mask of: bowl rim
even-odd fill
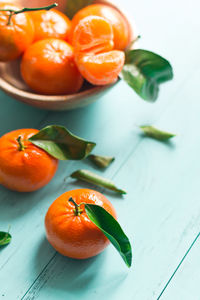
[[[16,87],[2,78],[0,78],[0,89],[5,92],[11,95],[13,95],[25,98],[34,102],[40,101],[41,102],[45,102],[50,101],[48,102],[63,101],[73,101],[77,99],[78,101],[80,98],[84,98],[87,96],[98,94],[99,92],[103,91],[109,87],[110,87],[116,83],[102,86],[95,86],[80,92],[72,94],[64,95],[49,95],[37,94],[30,91],[26,91]]]

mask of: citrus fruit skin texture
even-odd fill
[[[18,130],[12,131],[4,135],[0,139],[0,183],[7,188],[13,190],[20,192],[29,192],[37,190],[47,184],[51,180],[55,173],[57,169],[58,164],[58,160],[54,158],[48,154],[43,150],[33,145],[33,144],[27,140],[39,131],[35,129],[20,129]],[[26,149],[19,151],[19,144],[17,139],[21,135],[21,139]]]
[[[21,66],[21,73],[24,80],[30,88],[39,93],[49,95],[54,95],[71,94],[75,93],[79,91],[83,83],[83,79],[75,63],[74,58],[74,52],[73,47],[66,42],[62,40],[52,38],[39,41],[31,45],[24,54],[22,59]]]
[[[88,189],[78,189],[66,192],[56,199],[48,209],[45,219],[46,236],[51,245],[60,253],[65,256],[77,259],[85,259],[96,255],[103,251],[109,243],[109,241],[97,226],[90,221],[85,211],[84,205],[81,205],[82,213],[77,217],[74,212],[75,205],[68,201],[71,196],[77,204],[83,203],[81,202],[95,204],[101,206],[105,209],[116,219],[116,213],[112,205],[104,195],[96,191]]]
[[[19,57],[28,47],[32,42],[34,38],[34,26],[32,20],[28,14],[29,13],[22,13],[12,16],[10,25],[8,25],[8,12],[0,12],[0,61],[4,62],[13,60]],[[22,8],[12,4],[0,3],[0,9],[8,9],[19,10]]]
[[[39,11],[28,12],[31,17],[33,21],[35,29],[35,36],[34,41],[36,41],[48,38],[57,38],[65,40],[68,40],[71,28],[71,22],[68,17],[61,12],[55,9],[52,9],[48,11],[43,10]]]
[[[87,6],[76,13],[72,20],[71,37],[73,34],[73,32],[78,23],[84,18],[91,15],[96,16],[103,17],[108,20],[111,24],[113,29],[114,37],[114,49],[120,50],[124,50],[128,45],[131,41],[131,36],[130,27],[125,17],[114,8],[110,6],[102,4],[93,4],[88,6]]]

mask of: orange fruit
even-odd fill
[[[85,259],[96,255],[103,251],[109,243],[109,241],[105,235],[101,231],[88,217],[85,211],[84,204],[80,205],[78,209],[80,213],[76,213],[74,204],[68,201],[71,197],[78,205],[83,202],[86,203],[95,204],[101,206],[115,218],[116,218],[116,213],[112,205],[104,195],[96,191],[88,189],[78,189],[69,191],[68,191],[60,196],[52,203],[47,212],[45,219],[45,223],[46,235],[49,242],[58,252],[65,256],[77,259]]]
[[[75,54],[75,60],[80,72],[85,79],[89,82],[94,85],[102,85],[114,83],[117,79],[119,74],[123,67],[125,59],[125,55],[123,51],[115,50],[111,50],[113,46],[113,41],[112,28],[107,20],[101,17],[95,16],[90,16],[81,20],[74,30],[73,38],[73,42]]]
[[[17,14],[12,16],[10,24],[8,26],[9,12],[1,11],[0,14],[0,61],[6,62],[7,61],[13,60],[19,57],[28,47],[32,42],[34,38],[34,26],[32,21],[28,13],[23,13]],[[0,9],[5,9],[20,10],[21,8],[13,4],[0,3]]]
[[[47,184],[51,180],[55,173],[57,169],[58,164],[58,160],[54,158],[47,153],[43,150],[34,145],[27,140],[39,131],[35,129],[20,129],[18,130],[12,131],[4,135],[0,139],[0,183],[7,188],[13,190],[20,192],[29,192],[37,190]],[[23,145],[20,149],[20,142]],[[20,136],[20,141],[18,140]]]
[[[91,15],[96,16],[103,17],[108,20],[111,24],[113,29],[114,37],[114,49],[120,50],[124,50],[128,45],[131,41],[131,32],[130,27],[127,21],[123,15],[113,7],[103,4],[94,4],[85,7],[77,12],[73,18],[72,20],[71,37],[73,34],[73,32],[78,23],[84,18]]]
[[[114,45],[113,40],[113,32],[111,24],[105,19],[101,17],[95,16],[88,16],[80,21],[76,27],[73,34],[73,39],[72,43],[74,47],[76,52],[97,53],[99,53],[103,51],[107,51],[112,50]]]
[[[92,84],[97,85],[104,85],[113,83],[117,80],[118,76],[122,69],[124,64],[125,56],[123,52],[118,50],[114,50],[112,51],[111,51],[94,55],[81,55],[77,56],[76,61],[80,72],[85,79]]]
[[[35,29],[35,36],[34,41],[36,41],[48,38],[57,38],[65,40],[68,40],[68,37],[70,33],[71,26],[71,22],[68,17],[61,12],[55,9],[52,9],[47,11],[45,10],[38,11],[34,11],[29,13],[33,21]]]
[[[30,46],[24,54],[22,59],[21,66],[21,73],[24,80],[30,88],[37,92],[42,94],[53,95],[71,94],[79,91],[83,83],[83,79],[75,63],[74,58],[74,52],[73,47],[66,42],[62,40],[52,38],[38,41]]]

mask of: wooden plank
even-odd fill
[[[77,300],[80,295],[84,299],[92,299],[95,294],[95,299],[101,299],[104,294],[110,299],[121,299],[128,289],[127,299],[156,299],[195,237],[199,229],[200,224],[199,215],[200,204],[198,200],[199,183],[198,178],[200,163],[197,159],[200,149],[200,145],[196,144],[196,137],[198,132],[200,107],[197,99],[193,98],[192,105],[190,99],[191,87],[198,82],[200,73],[197,72],[179,94],[175,102],[166,112],[156,125],[176,130],[180,135],[171,143],[167,144],[151,140],[147,138],[143,139],[120,170],[116,170],[114,177],[116,182],[120,182],[122,187],[127,187],[128,195],[121,201],[114,196],[109,195],[119,214],[119,220],[125,229],[133,244],[134,254],[134,264],[132,269],[128,270],[123,265],[117,253],[111,247],[103,254],[96,258],[83,262],[67,259],[57,254],[52,259],[48,265],[43,271],[23,299],[43,299],[47,297],[51,299],[70,297]],[[182,108],[179,114],[180,104]],[[135,130],[135,135],[139,134]]]
[[[156,104],[152,105],[137,100],[138,96],[133,96],[131,90],[122,83],[96,103],[87,108],[68,113],[50,113],[41,126],[54,122],[66,125],[75,133],[98,141],[97,152],[116,155],[117,161],[104,174],[115,179],[119,183],[129,190],[129,195],[124,202],[109,196],[119,212],[120,220],[134,243],[134,253],[135,267],[129,273],[123,266],[118,256],[111,247],[98,258],[83,262],[78,262],[66,259],[56,254],[44,239],[43,220],[47,208],[52,201],[65,190],[80,186],[63,182],[64,177],[76,168],[82,167],[84,163],[62,163],[54,180],[50,185],[37,193],[24,195],[13,193],[1,188],[0,213],[1,226],[6,230],[9,222],[12,226],[13,243],[1,251],[0,264],[0,292],[8,299],[19,299],[29,290],[24,298],[57,299],[76,299],[80,297],[88,299],[99,299],[106,294],[109,299],[121,299],[128,290],[129,299],[154,299],[158,295],[196,234],[198,204],[197,195],[189,204],[190,190],[198,192],[198,181],[193,179],[198,173],[198,145],[193,149],[198,132],[199,120],[199,106],[196,97],[199,73],[194,74],[187,85],[190,76],[200,67],[196,60],[200,46],[196,38],[199,28],[197,0],[189,2],[194,8],[193,18],[188,12],[187,1],[162,3],[157,0],[130,3],[126,0],[126,7],[135,11],[136,21],[143,36],[141,46],[154,50],[168,57],[175,67],[176,79],[162,88],[160,99]],[[44,114],[8,99],[9,104],[4,104],[4,113],[0,109],[2,133],[18,127],[38,126]],[[178,138],[177,151],[149,140],[143,140],[134,126],[149,122],[164,126],[170,130],[187,134]],[[19,113],[19,118],[13,116],[12,123],[7,121],[7,116],[3,114],[20,107],[23,109]],[[160,117],[169,105],[171,105],[164,119]],[[190,173],[184,174],[186,168],[190,168]],[[190,43],[186,42],[188,36],[192,37]],[[131,220],[127,220],[127,210]],[[166,181],[169,189],[163,194],[166,189]]]
[[[193,242],[191,246],[185,254],[174,272],[171,277],[166,284],[165,287],[159,296],[159,299],[165,300],[169,299],[186,300],[190,299],[195,300],[200,300],[200,290],[199,283],[200,279],[199,266],[200,268],[199,262],[200,240],[200,232]]]
[[[6,133],[6,132],[20,128],[29,128],[34,127],[32,128],[38,127],[39,124],[41,120],[45,118],[48,114],[48,112],[37,109],[21,103],[11,98],[2,92],[0,90],[0,136]]]
[[[30,194],[17,194],[1,188],[1,196],[0,204],[2,208],[0,212],[1,225],[5,230],[10,222],[12,225],[13,243],[3,250],[3,254],[0,258],[0,276],[3,282],[3,293],[11,298],[16,295],[20,298],[26,291],[37,277],[54,254],[54,252],[44,240],[43,219],[48,206],[59,195],[66,190],[78,187],[78,185],[70,185],[64,181],[64,178],[74,170],[81,167],[91,168],[90,163],[78,162],[62,162],[57,174],[51,184],[36,193]],[[57,123],[67,125],[70,129],[74,128],[73,132],[87,138],[98,142],[96,153],[109,154],[116,156],[117,160],[104,174],[109,177],[118,170],[142,138],[133,132],[134,125],[130,108],[128,105],[123,108],[123,115],[121,114],[122,110],[119,104],[121,100],[114,97],[122,90],[121,83],[112,94],[111,100],[109,94],[101,101],[87,108],[73,112],[49,114],[48,122],[40,124],[42,126],[52,123]],[[9,282],[5,281],[3,274],[11,274]],[[133,113],[138,115],[138,122],[143,117],[139,110]],[[120,114],[122,124],[126,124],[126,126],[121,126],[118,121]],[[44,252],[40,250],[44,245],[48,247]],[[35,262],[35,258],[39,254],[39,262]],[[28,255],[29,259],[25,262],[23,257]],[[133,104],[132,99],[128,98],[129,104]],[[12,274],[13,264],[16,271]],[[10,290],[10,285],[12,281],[13,290]],[[133,136],[134,135],[133,142],[129,143]],[[25,278],[22,274],[28,274]],[[98,117],[101,113],[101,118]],[[20,264],[20,269],[17,268]]]

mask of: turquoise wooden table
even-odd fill
[[[200,6],[198,0],[179,0],[175,1],[143,0],[137,1],[123,0],[124,6],[132,15],[142,36],[140,46],[158,53],[170,60],[174,68],[175,76],[174,80],[162,86],[159,99],[154,105],[143,101],[127,86],[121,82],[97,102],[85,108],[69,112],[53,112],[41,111],[17,102],[0,92],[0,134],[19,128],[29,127],[40,128],[49,124],[57,124],[64,125],[74,133],[83,137],[97,142],[96,153],[115,156],[116,160],[106,171],[98,173],[114,180],[118,185],[129,192],[125,197],[119,197],[111,193],[105,193],[117,210],[119,221],[130,239],[133,247],[133,266],[129,270],[111,245],[97,257],[83,261],[78,261],[66,258],[56,253],[46,240],[43,221],[48,207],[63,191],[86,186],[68,178],[69,173],[79,168],[92,169],[91,165],[81,162],[62,162],[55,177],[49,185],[35,193],[23,194],[12,192],[0,187],[0,230],[6,231],[10,223],[13,239],[11,244],[0,250],[0,299],[12,300],[19,299],[63,300],[90,299],[122,300],[124,296],[128,300],[150,300],[154,299],[173,300],[200,300],[200,236],[200,201],[199,197],[200,151],[199,129],[200,125],[200,106],[199,91],[200,69],[200,42],[199,35],[200,25],[199,12]],[[142,136],[137,127],[148,123],[178,134],[171,143],[162,143]]]

